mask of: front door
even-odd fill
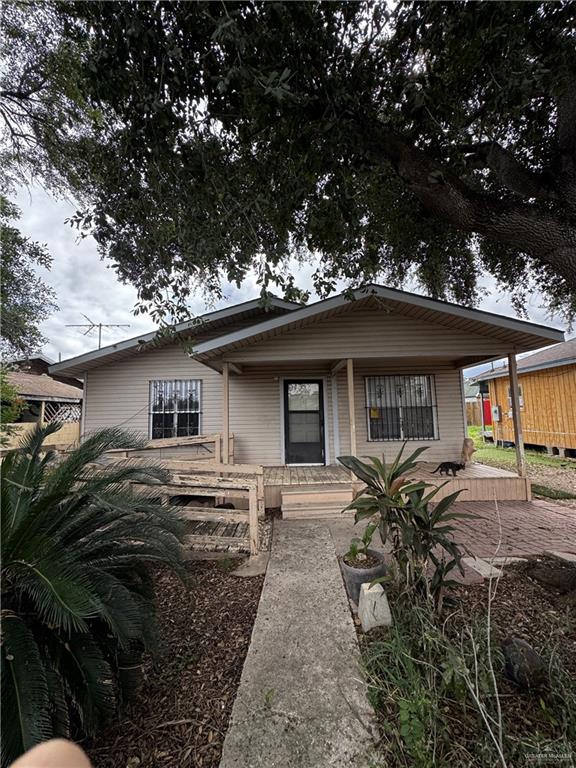
[[[285,458],[286,464],[325,464],[324,437],[323,383],[319,380],[310,380],[284,380],[285,446]]]

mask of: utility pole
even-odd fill
[[[88,335],[92,330],[98,329],[98,349],[101,349],[102,333],[102,328],[110,328],[114,327],[125,328],[129,328],[130,324],[116,324],[96,323],[84,314],[82,312],[82,316],[85,317],[88,322],[87,324],[69,324],[65,327],[72,327],[85,328],[84,336]]]

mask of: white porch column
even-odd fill
[[[513,353],[508,355],[509,378],[510,382],[512,412],[513,420],[514,438],[516,449],[517,466],[518,474],[522,477],[526,477],[526,466],[523,437],[519,397],[519,389],[516,358],[515,354]]]
[[[346,360],[347,376],[348,403],[349,415],[350,437],[350,454],[356,457],[357,451],[356,431],[355,408],[354,385],[354,370],[353,359],[349,358]]]
[[[223,444],[222,449],[222,461],[225,465],[229,463],[229,439],[230,435],[229,420],[229,364],[225,361],[222,366],[223,382],[222,418],[222,440]]]

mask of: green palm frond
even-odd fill
[[[89,580],[78,565],[69,562],[68,558],[63,557],[56,563],[54,558],[45,557],[35,562],[15,561],[6,566],[6,579],[15,593],[20,596],[25,593],[34,607],[41,621],[69,632],[73,629],[86,631],[86,619],[97,617],[100,601]]]
[[[52,735],[69,735],[71,709],[85,734],[94,734],[111,716],[140,678],[141,656],[145,649],[153,650],[156,637],[154,587],[150,566],[168,566],[184,577],[181,542],[186,528],[179,509],[161,505],[154,495],[154,485],[167,479],[165,470],[154,466],[136,467],[124,462],[98,463],[103,451],[113,448],[141,447],[144,442],[116,428],[95,434],[64,458],[40,449],[49,429],[36,430],[21,448],[8,454],[3,461],[0,491],[2,505],[1,542],[1,585],[4,609],[11,618],[4,624],[11,636],[3,645],[3,734],[4,740],[3,767],[31,745]],[[14,728],[14,713],[19,714],[19,728]],[[140,493],[144,485],[149,485],[148,493]]]
[[[116,711],[117,701],[117,691],[112,668],[104,656],[100,647],[89,633],[74,633],[63,646],[61,664],[65,669],[64,681],[67,692],[79,717],[83,731],[88,735],[93,735],[110,720]]]
[[[47,678],[37,645],[31,631],[20,617],[3,612],[2,625],[2,764],[6,765],[16,759],[20,754],[51,735],[51,724],[49,716],[49,699]]]

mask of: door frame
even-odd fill
[[[329,425],[328,414],[327,385],[327,377],[323,375],[317,375],[309,374],[301,375],[295,374],[293,375],[279,377],[280,411],[280,450],[281,462],[283,466],[326,466],[330,464],[329,441],[329,434],[328,429]],[[322,398],[323,420],[324,446],[324,463],[298,464],[293,464],[287,465],[286,460],[286,438],[285,405],[285,381],[306,381],[322,381]]]

